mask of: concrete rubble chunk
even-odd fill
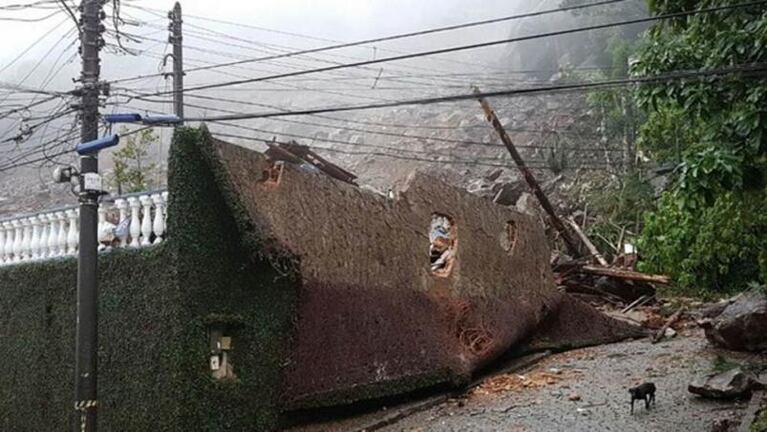
[[[740,295],[733,303],[723,308],[720,314],[716,315],[709,313],[709,317],[699,321],[699,325],[704,329],[707,339],[713,344],[724,348],[741,351],[761,352],[767,350],[767,296],[759,291],[753,290]]]
[[[735,368],[725,372],[706,375],[695,379],[688,387],[689,392],[708,398],[721,399],[732,399],[750,396],[752,391],[764,388],[764,384],[759,381],[752,375],[739,368]]]

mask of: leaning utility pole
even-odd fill
[[[100,185],[97,153],[81,155],[80,160],[81,168],[79,202],[79,214],[80,222],[78,272],[77,279],[77,304],[75,386],[75,408],[79,415],[75,430],[82,432],[95,432],[97,415],[98,298],[97,273],[97,215]],[[101,23],[103,0],[83,0],[80,5],[81,47],[82,66],[81,79],[81,143],[89,142],[98,139],[99,96],[101,89],[99,81],[100,69],[100,50],[103,46],[102,33],[104,28]]]
[[[519,169],[522,173],[525,180],[543,208],[547,213],[553,226],[560,234],[566,245],[569,252],[578,258],[580,252],[570,233],[557,215],[553,207],[533,175],[516,149],[506,131],[489,104],[481,95],[478,99],[487,119],[492,125],[501,139]],[[479,88],[474,87],[474,94],[480,94]]]
[[[174,90],[173,94],[174,102],[174,114],[182,120],[179,124],[183,125],[184,111],[183,86],[183,60],[182,13],[180,3],[176,2],[173,10],[168,14],[171,21],[170,28],[171,34],[168,41],[173,45],[173,70]]]

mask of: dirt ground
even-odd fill
[[[767,358],[717,350],[708,345],[700,330],[690,329],[669,340],[654,345],[645,339],[576,350],[547,357],[529,368],[506,374],[491,375],[462,395],[445,400],[434,396],[433,403],[413,402],[339,421],[295,429],[304,431],[367,430],[422,432],[431,431],[467,431],[472,430],[526,432],[543,431],[659,431],[710,431],[714,420],[726,418],[740,419],[747,406],[747,401],[723,402],[707,400],[694,396],[687,391],[687,385],[695,376],[737,364],[767,368]],[[627,389],[643,381],[652,381],[657,387],[657,404],[650,410],[645,410],[643,403],[636,403],[634,415],[630,414],[630,397]],[[420,405],[430,407],[422,410],[413,409]]]

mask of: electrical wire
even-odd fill
[[[415,99],[364,105],[327,107],[290,111],[236,114],[212,118],[184,118],[189,121],[236,120],[304,115],[398,107],[409,105],[424,105],[468,100],[506,96],[517,96],[578,90],[590,90],[623,86],[631,84],[638,84],[655,83],[682,79],[707,77],[718,78],[736,73],[757,73],[767,71],[767,63],[755,63],[757,64],[743,65],[708,70],[688,71],[680,71],[652,76],[638,77],[581,83],[572,83],[526,88],[520,88],[486,92],[453,95],[429,98]],[[765,75],[755,75],[760,78]]]
[[[36,40],[16,57],[1,68],[0,67],[0,72],[3,72],[9,68],[25,55],[48,36],[55,31],[65,23],[66,23],[69,18],[65,18],[49,30]]]
[[[242,61],[245,62],[252,62],[312,53],[345,48],[389,41],[450,31],[527,18],[543,16],[558,13],[592,8],[621,2],[626,0],[607,0],[597,2],[570,6],[512,15],[490,19],[459,24],[381,37],[352,42],[336,44],[329,46],[315,48],[273,56],[267,58],[253,59]],[[216,67],[229,66],[242,63],[230,63]],[[138,9],[147,9],[142,7],[133,6]],[[408,56],[413,54],[405,54]]]
[[[466,146],[474,146],[496,148],[505,148],[501,145],[476,141],[424,136],[392,132],[380,131],[375,131],[366,129],[347,127],[341,127],[332,125],[292,120],[276,119],[269,119],[275,121],[284,121],[294,124],[301,124],[325,128],[376,135],[407,139],[458,144]],[[275,134],[293,137],[303,139],[316,139],[316,137],[286,132],[281,132],[250,127],[249,130],[269,134]],[[570,148],[569,150],[577,152],[604,152],[605,148],[587,147]],[[227,112],[232,113],[233,111],[191,104],[185,104],[189,107],[201,109],[207,109],[218,112]],[[518,148],[531,149],[555,149],[558,147],[552,146],[526,145],[517,145]],[[328,142],[347,143],[346,141],[326,140]],[[612,152],[622,152],[622,149],[611,149]],[[230,124],[228,123],[218,122],[222,124]],[[554,130],[549,132],[556,133]]]
[[[401,160],[451,165],[477,166],[503,168],[510,168],[511,164],[494,163],[490,161],[479,161],[472,159],[437,159],[381,152],[371,151],[360,151],[358,152],[338,149],[330,147],[324,147],[309,145],[311,149],[333,153],[358,156],[375,156]],[[291,143],[276,140],[272,138],[256,138],[248,136],[212,131],[213,137],[217,136],[240,139],[251,141],[261,142],[265,144],[272,143],[283,144],[289,144]],[[606,171],[608,167],[585,166],[574,169],[597,170]],[[527,166],[532,169],[549,169],[544,165],[538,165],[534,162]],[[434,155],[434,153],[421,152],[427,155]],[[325,142],[321,138],[316,141]]]
[[[560,30],[517,37],[456,46],[389,57],[331,66],[234,81],[203,85],[184,89],[185,92],[197,91],[243,84],[325,72],[404,60],[483,48],[518,42],[590,31],[643,23],[659,21],[696,15],[730,10],[767,4],[767,0],[759,0],[759,1],[701,9],[667,14],[655,16]],[[225,64],[230,65],[276,58],[272,56]],[[299,53],[289,53],[281,56],[297,55]],[[301,54],[317,51],[305,50]],[[145,94],[141,96],[152,96],[157,94]]]

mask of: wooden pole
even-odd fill
[[[533,175],[516,149],[513,143],[488,102],[484,98],[480,97],[478,99],[487,119],[492,125],[501,139],[524,178],[541,205],[548,215],[552,225],[561,235],[565,243],[570,254],[577,258],[581,255],[576,243],[572,238],[570,233],[556,214],[554,209],[550,202]],[[474,94],[480,93],[479,89],[475,87]]]
[[[588,238],[573,219],[569,219],[568,221],[571,226],[576,233],[578,235],[589,251],[596,259],[601,265],[605,266],[609,266],[608,263],[595,246]]]

